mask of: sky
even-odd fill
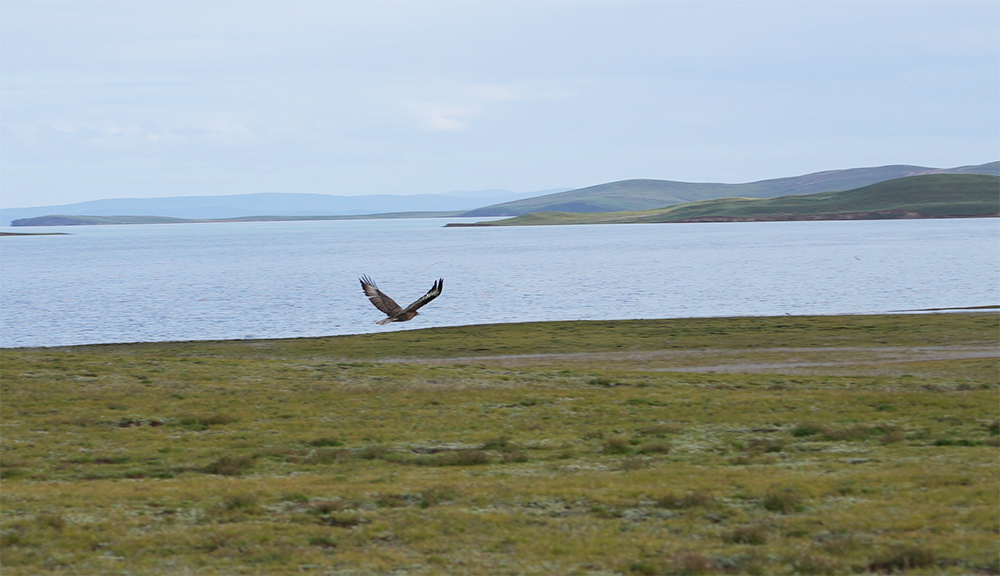
[[[281,192],[345,195],[442,193],[460,190],[504,189],[519,192],[580,187],[633,178],[710,182],[746,182],[837,169],[893,164],[950,167],[1000,160],[1000,1],[845,1],[454,1],[50,1],[4,0],[0,6],[0,206],[6,208],[53,205],[100,199]]]

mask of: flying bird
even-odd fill
[[[401,307],[387,295],[380,291],[373,281],[367,275],[360,277],[360,283],[365,294],[376,308],[386,314],[387,318],[375,322],[380,325],[392,322],[401,322],[410,320],[418,314],[417,309],[425,305],[440,295],[443,288],[443,279],[437,280],[429,291],[424,295],[405,308]]]

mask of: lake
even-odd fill
[[[443,228],[450,220],[418,219],[10,228],[3,231],[67,232],[71,235],[0,238],[0,317],[3,347],[48,346],[93,343],[322,336],[472,324],[556,320],[869,313],[932,308],[958,308],[1000,303],[1000,221],[993,219],[598,225],[575,226]],[[378,326],[373,323],[383,317],[363,296],[357,277],[368,273],[384,292],[404,306],[426,292],[437,277],[445,278],[444,293],[410,322]]]

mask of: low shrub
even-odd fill
[[[297,449],[280,446],[267,446],[257,450],[254,454],[254,458],[267,458],[290,462],[299,462],[301,451]]]
[[[347,506],[344,500],[316,500],[309,502],[308,509],[309,513],[317,515],[326,515],[344,510]]]
[[[658,499],[656,504],[660,507],[671,509],[678,509],[696,507],[709,507],[715,504],[716,500],[714,496],[710,492],[699,490],[700,491],[689,492],[682,496],[677,496],[673,494],[669,494]]]
[[[916,568],[924,568],[936,565],[936,554],[931,550],[915,546],[902,546],[893,548],[873,558],[868,565],[868,570],[876,572],[888,572],[903,571]]]
[[[983,442],[962,438],[960,439],[938,439],[933,442],[932,445],[937,446],[975,446],[983,444]]]
[[[752,453],[772,453],[781,452],[784,448],[784,443],[778,439],[758,439],[751,439],[746,446],[745,450]]]
[[[634,451],[628,440],[621,438],[612,438],[603,442],[602,451],[607,454],[630,454]]]
[[[697,576],[710,573],[715,569],[714,562],[709,558],[697,552],[681,552],[674,555],[671,560],[672,565],[669,574],[680,576]]]
[[[805,576],[831,576],[835,574],[841,573],[842,568],[839,563],[832,559],[822,556],[806,554],[791,559],[789,563],[792,567],[794,574]]]
[[[769,557],[756,549],[752,549],[742,553],[731,556],[715,556],[712,558],[713,564],[713,573],[724,574],[731,574],[757,576],[762,576],[770,573],[764,568],[769,561]]]
[[[641,454],[665,454],[669,453],[671,449],[671,445],[666,442],[655,442],[643,445],[639,447],[638,452]]]
[[[370,460],[374,460],[382,458],[387,455],[390,451],[388,447],[380,445],[373,445],[361,449],[353,453],[353,456],[359,459]]]
[[[402,464],[411,464],[421,466],[465,466],[485,464],[492,462],[492,457],[488,454],[480,450],[450,450],[448,451],[423,456],[419,456],[411,459],[396,459],[392,461]]]
[[[620,465],[620,469],[624,471],[632,471],[641,469],[647,466],[648,462],[644,459],[640,457],[629,457],[622,459]]]
[[[631,398],[626,400],[625,404],[631,406],[658,406],[661,404],[659,402],[645,398]]]
[[[317,536],[309,539],[307,543],[311,546],[315,546],[323,548],[337,548],[337,542],[327,536]]]
[[[895,427],[885,427],[883,433],[879,439],[882,444],[891,444],[903,441],[905,437],[902,431]]]
[[[227,455],[220,458],[204,467],[203,471],[207,473],[226,476],[237,476],[249,470],[254,467],[255,461],[252,457],[246,456],[231,456]]]
[[[485,464],[489,463],[491,460],[490,456],[484,452],[477,450],[456,450],[438,455],[436,465],[445,466],[465,466]]]
[[[774,487],[763,497],[761,504],[766,510],[783,514],[789,514],[793,512],[801,511],[804,507],[803,502],[803,497],[793,488],[782,488]]]
[[[827,430],[823,435],[823,440],[836,441],[851,441],[862,440],[880,432],[877,428],[870,426],[860,425],[850,426],[850,427],[838,430]]]
[[[212,426],[223,425],[238,421],[235,417],[222,413],[215,413],[213,414],[191,415],[184,415],[178,418],[178,423],[182,426],[199,430],[205,430]]]
[[[897,442],[903,439],[902,433],[897,426],[889,424],[881,424],[872,426],[866,425],[855,425],[839,429],[813,423],[801,423],[792,430],[792,436],[799,437],[819,436],[822,441],[858,441],[867,439],[874,436],[881,436],[883,443]]]
[[[825,427],[812,423],[801,423],[792,430],[792,435],[795,437],[802,437],[818,435],[825,433]]]
[[[637,435],[644,436],[652,436],[662,438],[670,434],[676,434],[683,431],[680,426],[669,424],[659,424],[640,428],[636,431]]]
[[[737,528],[731,532],[724,535],[723,540],[729,543],[735,544],[760,545],[766,544],[767,540],[767,531],[761,526],[747,526]]]
[[[340,449],[336,450],[330,449],[321,449],[315,451],[311,454],[303,459],[303,463],[310,464],[330,464],[340,460],[349,458],[353,455],[351,451],[347,449]]]
[[[11,468],[4,468],[0,469],[0,479],[11,479],[26,476],[28,472],[20,468],[13,467]]]
[[[237,418],[227,414],[221,413],[211,414],[203,416],[200,420],[202,423],[208,426],[229,424],[237,421]]]
[[[222,504],[225,509],[230,511],[241,510],[249,510],[254,509],[257,505],[258,500],[256,496],[251,494],[242,494],[227,497]]]
[[[132,458],[129,454],[113,454],[115,455],[95,457],[92,461],[94,464],[111,465],[116,465],[131,462]]]
[[[382,494],[375,497],[375,503],[380,508],[396,508],[407,507],[412,503],[403,494]]]
[[[663,573],[662,568],[654,562],[647,560],[643,560],[639,561],[633,562],[628,567],[629,572],[643,576],[655,576]]]
[[[612,387],[617,385],[611,380],[603,377],[595,377],[590,379],[588,383],[592,386],[605,387]]]
[[[343,442],[338,439],[334,438],[326,437],[310,440],[307,444],[311,446],[318,447],[338,447],[343,445]]]
[[[426,508],[437,505],[443,502],[455,500],[458,496],[458,491],[454,486],[446,485],[438,485],[424,491],[421,495],[418,504],[421,508]]]
[[[359,514],[353,513],[333,513],[323,518],[322,522],[327,525],[335,527],[348,528],[368,523],[370,521]]]
[[[508,448],[512,448],[512,445],[508,437],[502,436],[485,441],[480,447],[480,450],[498,450],[502,451]]]
[[[527,462],[529,459],[528,455],[524,452],[520,450],[512,450],[503,452],[500,460],[504,463],[520,463]]]
[[[590,513],[598,518],[605,519],[614,519],[622,517],[622,512],[613,507],[598,505],[590,507]]]
[[[61,532],[66,526],[66,521],[60,514],[43,514],[38,516],[37,520],[40,525],[54,529]]]

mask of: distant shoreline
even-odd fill
[[[458,216],[453,213],[390,213],[377,215],[313,216],[294,217],[276,216],[259,216],[217,219],[188,219],[148,216],[68,216],[56,215],[16,220],[10,227],[88,226],[166,224],[268,222],[286,222],[428,218],[453,218]],[[670,224],[687,223],[721,223],[876,220],[956,219],[1000,217],[1000,213],[965,215],[928,215],[910,211],[894,210],[890,211],[806,215],[780,214],[761,216],[711,216],[687,218],[656,223]],[[475,222],[449,222],[443,227],[484,227],[550,225],[647,223],[643,222],[631,222],[615,218],[601,219],[594,213],[541,212],[505,219]],[[69,234],[64,232],[0,232],[0,236],[61,235]],[[524,216],[531,216],[529,222]],[[608,215],[616,213],[600,213]]]
[[[914,212],[900,211],[883,211],[881,212],[870,212],[835,214],[823,214],[803,215],[783,214],[753,217],[724,216],[687,218],[655,223],[666,224],[701,223],[782,222],[819,221],[889,220],[944,219],[993,218],[1000,217],[1000,213],[968,215],[926,215]],[[544,225],[602,224],[648,223],[650,222],[599,221],[561,221],[521,223],[507,223],[503,220],[471,223],[448,223],[444,227],[482,227]],[[541,215],[549,214],[556,218],[567,213],[535,213]]]
[[[88,225],[119,225],[164,224],[218,223],[319,221],[340,220],[401,219],[424,218],[445,218],[460,217],[461,211],[450,211],[446,212],[406,212],[360,215],[298,216],[273,216],[267,215],[212,219],[191,219],[144,215],[120,215],[102,216],[80,215],[50,215],[13,220],[11,227],[73,226]]]
[[[480,328],[500,328],[513,330],[525,326],[538,326],[558,324],[566,325],[579,324],[625,325],[631,323],[695,322],[735,320],[744,321],[756,319],[765,321],[783,318],[829,318],[842,317],[846,318],[906,316],[926,314],[970,314],[1000,312],[1000,304],[978,306],[895,310],[864,313],[781,315],[723,316],[604,320],[592,320],[588,319],[504,322],[492,322],[480,324],[428,327],[405,331],[410,332],[448,330],[466,330]],[[103,346],[186,345],[239,343],[248,341],[271,342],[301,342],[333,338],[348,338],[376,336],[380,333],[355,333],[312,336],[234,338],[219,338],[195,340],[159,340],[73,344],[38,345],[22,346],[0,346],[0,350],[28,350],[86,348]]]

